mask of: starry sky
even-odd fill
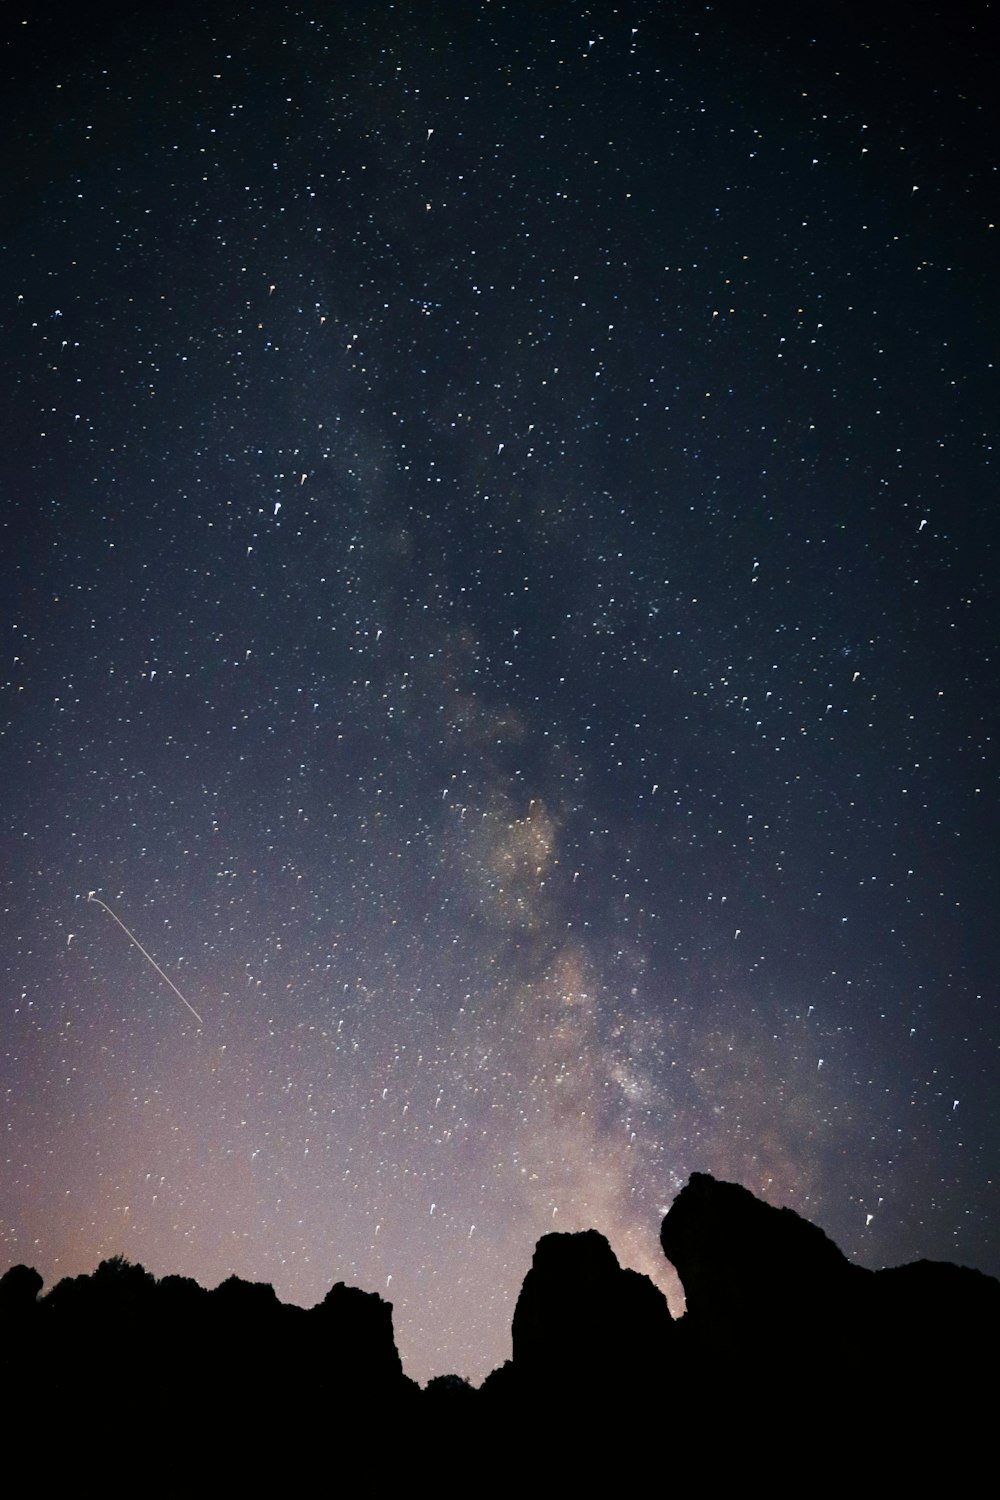
[[[407,1373],[481,1376],[507,1356],[514,1298],[541,1233],[593,1226],[682,1306],[657,1240],[660,1217],[692,1170],[710,1171],[809,1216],[868,1267],[929,1255],[997,1272],[996,769],[994,751],[997,531],[994,471],[997,119],[983,8],[870,4],[208,3],[81,7],[76,21],[24,4],[5,17],[2,410],[3,783],[0,1248],[54,1281],[115,1253],[213,1285],[231,1273],[272,1282],[281,1298],[310,1306],[341,1278],[388,1296]]]

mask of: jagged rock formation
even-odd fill
[[[447,1477],[488,1451],[499,1478],[538,1487],[600,1484],[663,1473],[718,1488],[753,1478],[772,1485],[777,1462],[791,1484],[800,1471],[826,1492],[860,1478],[905,1486],[966,1475],[985,1455],[993,1414],[992,1354],[1000,1329],[1000,1283],[975,1272],[929,1261],[875,1273],[853,1266],[821,1230],[788,1209],[772,1208],[741,1187],[695,1174],[664,1218],[660,1238],[684,1285],[688,1311],[676,1323],[650,1280],[622,1266],[599,1233],[548,1234],[539,1241],[513,1315],[513,1357],[475,1391],[458,1377],[439,1377],[422,1394],[402,1372],[387,1301],[339,1282],[311,1311],[281,1304],[271,1287],[231,1278],[210,1292],[182,1276],[155,1277],[117,1257],[91,1275],[66,1279],[41,1298],[38,1272],[18,1265],[0,1279],[0,1322],[8,1431],[39,1452],[49,1430],[60,1435],[48,1477],[75,1483],[85,1458],[110,1443],[120,1464],[146,1466],[150,1442],[173,1434],[158,1487],[176,1487],[196,1461],[203,1485],[312,1483],[330,1477],[329,1456],[361,1453],[387,1483],[404,1478],[423,1462]]]
[[[621,1267],[607,1240],[595,1230],[574,1233],[551,1233],[540,1239],[517,1301],[512,1323],[513,1367],[520,1385],[562,1393],[575,1399],[615,1399],[628,1389],[630,1396],[664,1384],[671,1347],[672,1318],[663,1295],[647,1277]]]
[[[853,1265],[823,1231],[791,1210],[767,1205],[741,1186],[694,1173],[662,1221],[661,1245],[680,1276],[685,1292],[687,1331],[710,1357],[760,1359],[764,1349],[828,1362],[834,1358],[854,1360],[860,1342],[878,1341],[885,1358],[904,1366],[914,1357],[932,1361],[957,1361],[970,1331],[977,1326],[1000,1332],[1000,1283],[973,1270],[930,1261],[874,1272]]]
[[[186,1466],[197,1464],[201,1486],[280,1486],[294,1473],[309,1479],[333,1432],[358,1444],[370,1437],[376,1423],[403,1424],[420,1389],[403,1374],[393,1335],[391,1305],[375,1295],[339,1284],[311,1311],[281,1303],[270,1285],[230,1278],[210,1292],[189,1279],[171,1275],[158,1281],[142,1268],[118,1258],[103,1262],[92,1275],[63,1279],[45,1297],[36,1297],[42,1278],[20,1266],[0,1280],[4,1412],[8,1430],[39,1445],[50,1426],[61,1436],[50,1460],[63,1483],[104,1446],[113,1447],[117,1466],[148,1476],[150,1444],[163,1449],[163,1475],[157,1468],[155,1493],[176,1463],[175,1486],[184,1487]]]
[[[395,1344],[392,1317],[392,1305],[378,1295],[339,1282],[333,1286],[313,1313],[317,1335],[327,1346],[329,1358],[335,1360],[339,1378],[375,1390],[394,1391],[404,1380],[402,1364]]]
[[[695,1334],[709,1356],[760,1358],[760,1350],[787,1341],[819,1347],[838,1337],[844,1313],[863,1272],[853,1266],[823,1231],[788,1208],[775,1209],[739,1185],[719,1182],[707,1174],[693,1174],[663,1220],[660,1237],[663,1250],[677,1271],[685,1291],[687,1334]]]
[[[770,1207],[739,1186],[696,1173],[681,1192],[662,1223],[661,1243],[684,1285],[688,1309],[681,1323],[685,1360],[693,1378],[714,1390],[731,1430],[749,1440],[780,1417],[785,1455],[807,1463],[818,1445],[825,1447],[830,1472],[845,1481],[852,1463],[857,1474],[873,1463],[886,1476],[927,1480],[928,1472],[953,1471],[990,1429],[994,1399],[992,1374],[986,1377],[976,1350],[992,1348],[1000,1332],[1000,1281],[945,1263],[926,1262],[875,1272],[853,1265],[819,1228],[788,1209]]]
[[[36,1302],[44,1284],[43,1279],[37,1271],[22,1264],[10,1268],[0,1279],[0,1319],[7,1320],[26,1318],[34,1313]]]

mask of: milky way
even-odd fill
[[[866,1266],[931,1255],[998,1271],[995,972],[994,521],[995,90],[972,5],[946,19],[924,6],[900,32],[886,8],[667,5],[205,6],[181,22],[175,7],[89,8],[76,35],[32,7],[8,55],[4,308],[4,930],[2,1251],[56,1281],[115,1253],[213,1285],[234,1271],[307,1306],[341,1278],[388,1296],[407,1372],[484,1374],[507,1355],[513,1303],[539,1234],[594,1225],[681,1304],[657,1243],[660,1216],[691,1170],[709,1170],[810,1216]],[[178,990],[108,921],[103,902]]]

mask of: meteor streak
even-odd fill
[[[134,934],[121,920],[111,908],[92,891],[88,891],[87,902],[92,902],[103,908],[126,934],[129,939],[142,954],[200,1024],[204,1025],[203,1019]]]

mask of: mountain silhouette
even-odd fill
[[[836,1489],[849,1484],[955,1482],[985,1463],[995,1401],[993,1354],[1000,1331],[1000,1282],[972,1270],[928,1261],[872,1272],[852,1264],[821,1229],[787,1208],[774,1208],[740,1186],[695,1173],[661,1223],[661,1244],[685,1288],[686,1312],[676,1321],[650,1279],[622,1266],[600,1233],[547,1234],[538,1242],[513,1312],[513,1356],[476,1390],[458,1375],[438,1375],[423,1391],[405,1375],[394,1340],[391,1303],[340,1282],[311,1310],[281,1303],[271,1286],[231,1277],[209,1292],[187,1277],[155,1277],[119,1256],[102,1262],[92,1275],[63,1279],[44,1295],[38,1271],[15,1265],[0,1280],[0,1315],[8,1438],[55,1482],[72,1482],[114,1458],[155,1490],[181,1484],[194,1463],[201,1485],[313,1483],[364,1472],[373,1488],[430,1466],[451,1477],[489,1453],[494,1478],[540,1486],[613,1483],[662,1473],[714,1486],[753,1481]]]

